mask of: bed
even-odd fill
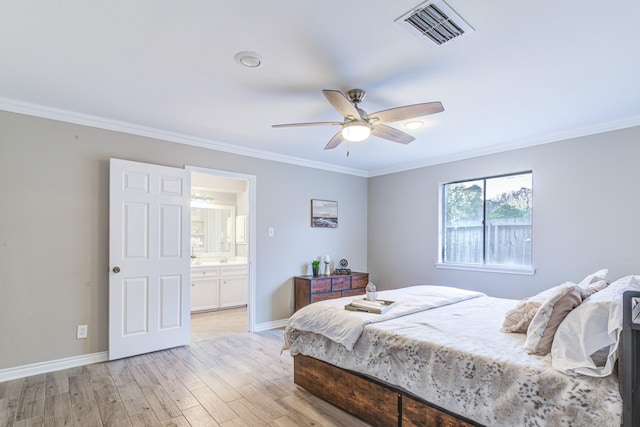
[[[491,297],[480,293],[438,286],[417,286],[396,290],[379,292],[378,298],[394,300],[399,304],[384,315],[346,311],[344,307],[353,298],[343,298],[315,303],[301,309],[291,317],[285,330],[285,346],[294,358],[294,382],[314,394],[374,425],[381,426],[399,425],[488,426],[596,425],[615,426],[624,423],[625,427],[639,425],[636,392],[637,376],[635,368],[636,350],[632,303],[640,299],[640,287],[636,275],[619,285],[617,281],[601,293],[603,299],[622,300],[621,292],[631,290],[639,291],[624,298],[625,321],[620,318],[620,330],[611,331],[617,342],[610,345],[613,359],[621,358],[614,369],[594,375],[577,374],[573,368],[554,368],[553,353],[542,355],[529,354],[527,333],[503,333],[505,314],[518,305],[518,301]],[[598,369],[616,362],[605,356]],[[585,314],[572,309],[573,318],[581,318]],[[591,301],[587,295],[584,300],[585,312]],[[625,347],[617,347],[621,335]],[[609,304],[607,314],[618,306]],[[542,303],[537,313],[545,311]]]

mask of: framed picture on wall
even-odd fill
[[[337,201],[333,201],[313,199],[311,201],[311,227],[338,228],[338,205]]]

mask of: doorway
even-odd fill
[[[191,342],[239,332],[254,331],[255,259],[255,176],[197,167],[186,167],[191,174],[191,233],[190,238],[191,254]]]

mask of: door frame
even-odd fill
[[[256,271],[256,216],[256,176],[252,175],[215,169],[186,165],[184,169],[191,173],[197,173],[206,174],[219,177],[228,178],[246,181],[248,184],[248,199],[249,209],[247,226],[248,244],[248,311],[248,328],[249,332],[254,332],[256,327],[255,319]]]

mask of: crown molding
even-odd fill
[[[97,116],[66,110],[0,97],[0,110],[70,123],[146,137],[225,152],[233,154],[290,164],[328,171],[364,177],[368,176],[367,171],[328,164],[275,153],[238,146],[207,139],[127,122],[109,119]]]
[[[120,132],[219,151],[239,155],[284,163],[367,178],[386,175],[456,161],[565,140],[638,126],[640,126],[640,116],[634,116],[623,119],[556,133],[521,141],[497,144],[487,147],[415,162],[406,163],[395,166],[369,171],[338,166],[265,151],[238,146],[198,137],[106,118],[0,97],[0,110],[108,130]]]
[[[509,151],[566,140],[633,127],[640,126],[640,116],[633,116],[623,119],[609,122],[551,134],[517,142],[498,144],[480,149],[472,150],[422,161],[407,163],[387,168],[370,171],[366,177],[373,177],[386,175],[401,172],[462,160]]]

